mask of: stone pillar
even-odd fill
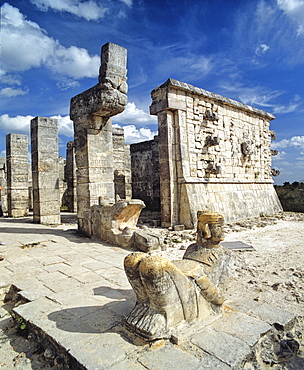
[[[7,197],[8,217],[20,217],[28,215],[28,139],[27,135],[13,134],[8,134],[6,137],[7,172]]]
[[[131,199],[132,195],[131,182],[131,166],[130,149],[129,145],[124,144],[124,128],[113,127],[113,146],[114,168],[114,179],[115,193],[115,197],[119,196],[120,199]]]
[[[2,208],[3,212],[7,213],[7,187],[6,182],[7,178],[6,173],[6,157],[0,157],[0,199],[2,202]]]
[[[32,175],[33,197],[33,221],[37,223],[46,224],[60,224],[60,222],[59,178],[58,149],[58,120],[49,118],[37,117],[31,120],[31,136],[32,158]]]
[[[125,186],[125,199],[131,199],[133,195],[132,192],[132,181],[131,162],[131,158],[130,145],[124,145],[124,166]]]
[[[67,143],[66,156],[66,170],[67,192],[67,201],[68,211],[71,212],[77,212],[77,198],[76,191],[77,185],[76,172],[75,149],[74,141],[70,141]]]
[[[58,157],[59,173],[59,197],[60,207],[64,206],[65,196],[65,194],[67,189],[67,185],[65,177],[65,174],[66,160],[61,156]]]
[[[91,223],[90,218],[91,206],[98,203],[99,196],[105,201],[110,202],[115,202],[113,151],[112,128],[111,117],[122,112],[125,108],[127,102],[126,63],[127,53],[126,49],[111,43],[107,43],[102,47],[101,56],[101,66],[99,72],[99,81],[97,85],[71,99],[70,116],[74,124],[74,131],[77,173],[77,206],[78,228],[85,235],[91,236]]]
[[[177,170],[176,161],[177,156],[176,147],[175,117],[175,113],[170,111],[162,111],[158,113],[159,135],[159,155],[160,177],[160,193],[161,207],[162,227],[169,227],[179,223],[178,216],[179,201],[178,196]]]

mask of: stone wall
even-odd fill
[[[20,217],[28,215],[28,139],[27,135],[15,134],[8,134],[6,137],[6,155],[7,163],[6,161],[7,177],[7,211],[9,217]]]
[[[115,197],[119,197],[121,199],[132,199],[131,174],[130,148],[130,146],[124,144],[124,132],[123,128],[113,127],[113,133],[112,131],[113,141],[113,149],[114,171],[114,177]]]
[[[31,137],[32,159],[32,176],[33,198],[33,221],[42,224],[60,224],[60,206],[59,183],[59,171],[58,148],[58,120],[44,117],[37,117],[31,120]]]
[[[235,221],[249,217],[257,216],[261,213],[272,214],[282,209],[274,189],[271,174],[271,153],[270,148],[271,136],[269,125],[274,116],[263,111],[192,86],[188,84],[170,79],[151,93],[152,101],[150,112],[158,116],[159,134],[160,187],[161,199],[162,226],[170,226],[177,224],[183,224],[187,227],[193,227],[196,223],[196,214],[198,210],[210,209],[223,213],[227,221]]]
[[[132,192],[134,198],[143,200],[148,210],[156,211],[160,211],[160,185],[159,162],[158,142],[158,138],[156,135],[153,140],[132,144],[130,145],[131,157],[132,179]]]

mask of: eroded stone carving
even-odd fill
[[[221,167],[212,162],[209,162],[205,170],[206,174],[206,175],[211,174],[217,175],[221,173]]]
[[[272,140],[276,140],[276,134],[274,130],[270,130],[269,133]]]
[[[204,115],[204,119],[212,121],[217,121],[219,119],[217,113],[212,111],[213,110],[207,109]]]
[[[275,169],[271,169],[271,175],[275,177],[280,175],[280,171]]]
[[[179,324],[184,323],[218,314],[221,312],[221,306],[224,301],[224,289],[228,279],[229,252],[219,244],[223,239],[223,224],[224,220],[222,215],[213,211],[198,211],[197,242],[187,248],[182,260],[172,262],[160,256],[148,255],[144,253],[136,252],[130,254],[125,258],[124,265],[126,274],[130,283],[136,294],[137,300],[136,305],[126,319],[126,327],[140,336],[147,340],[153,340],[161,338],[170,338]]]
[[[253,148],[252,150],[253,141],[249,139],[245,140],[245,141],[241,143],[241,150],[242,154],[246,157],[248,157],[253,154]]]
[[[278,155],[279,151],[275,149],[273,150],[272,148],[270,151],[272,156],[274,156]]]
[[[220,138],[216,136],[207,135],[205,145],[208,146],[214,146],[219,144],[220,140]]]

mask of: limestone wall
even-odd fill
[[[28,139],[27,135],[15,134],[8,134],[6,137],[6,155],[7,163],[6,161],[7,177],[7,209],[9,217],[20,217],[28,215]]]
[[[227,221],[233,221],[258,215],[262,212],[272,214],[282,209],[274,189],[271,174],[271,153],[270,149],[271,135],[269,129],[270,121],[275,118],[270,114],[260,110],[175,80],[169,80],[164,84],[151,92],[153,103],[150,108],[150,113],[158,115],[159,131],[160,178],[162,222],[163,226],[169,226],[180,223],[190,227],[195,226],[197,210],[212,209],[223,213]]]
[[[112,132],[113,140],[113,149],[114,171],[114,178],[115,196],[119,195],[118,196],[122,199],[131,199],[132,195],[131,176],[130,146],[124,144],[124,128],[114,127]]]
[[[134,198],[143,200],[148,210],[160,211],[160,185],[158,141],[158,137],[156,135],[153,140],[132,144],[130,145],[131,157],[132,179],[132,190]]]

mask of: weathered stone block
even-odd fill
[[[49,224],[60,224],[60,204],[59,181],[58,136],[58,120],[44,117],[36,117],[31,122],[31,135],[32,157],[32,175],[33,197],[33,212],[34,222]]]
[[[8,134],[6,137],[6,150],[7,162],[6,160],[7,167],[6,172],[7,178],[7,209],[9,217],[20,217],[28,215],[28,139],[27,135],[13,134]]]

